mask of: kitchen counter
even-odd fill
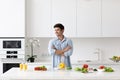
[[[10,80],[8,79],[13,80],[64,80],[62,79],[66,80],[64,79],[69,80],[120,80],[120,74],[119,76],[120,72],[119,65],[117,66],[113,66],[112,68],[116,71],[114,72],[100,72],[96,71],[98,72],[88,73],[83,73],[76,71],[73,70],[75,69],[71,70],[53,70],[49,69],[48,71],[38,71],[30,70],[24,71],[20,71],[19,68],[13,68],[3,74],[2,73],[2,77],[1,75],[2,80]]]

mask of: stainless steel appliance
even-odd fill
[[[15,38],[17,37],[12,38],[11,37],[7,38],[0,38],[0,74],[4,73],[5,72],[11,68],[14,67],[18,67],[19,65],[19,63],[24,62],[25,58],[25,38],[24,37],[20,38]]]
[[[25,48],[25,39],[23,38],[3,38],[5,39],[0,39],[0,58],[23,58],[24,60]]]
[[[11,40],[3,40],[3,49],[17,49],[21,48],[21,40],[13,40],[15,41]]]

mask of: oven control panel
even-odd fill
[[[17,58],[18,56],[14,54],[18,54],[18,52],[16,51],[6,51],[6,54],[9,54],[5,56],[7,57],[5,58]]]
[[[17,55],[6,55],[6,58],[17,58]]]
[[[11,51],[9,50],[7,51],[0,51],[0,58],[18,58],[16,59],[20,58],[24,59],[25,57],[25,52],[24,51],[12,50]]]
[[[6,54],[18,54],[18,51],[6,51]]]

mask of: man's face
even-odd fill
[[[56,36],[60,36],[63,35],[64,30],[62,30],[58,27],[56,27],[55,29],[54,27]]]

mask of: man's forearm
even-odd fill
[[[63,52],[65,52],[69,50],[70,48],[71,50],[71,46],[67,46],[67,47],[63,49]]]
[[[54,46],[51,48],[55,49],[55,53],[57,54],[64,55],[64,52],[69,51],[67,50],[71,49],[71,46],[68,46],[62,50],[57,50]]]

